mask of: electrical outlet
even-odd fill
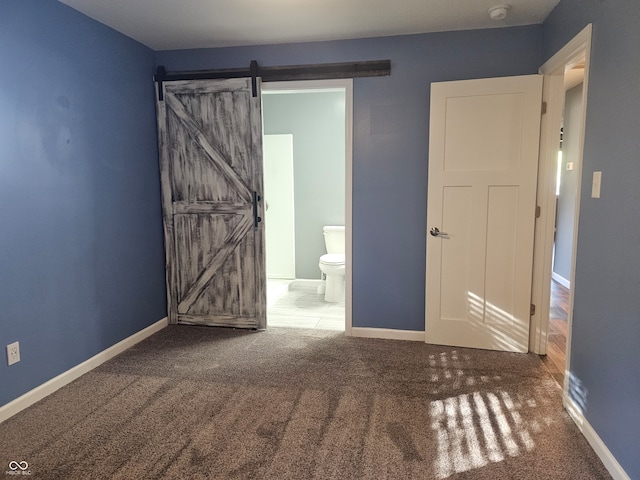
[[[15,342],[6,346],[7,351],[7,360],[9,366],[19,362],[20,361],[20,357],[19,342]]]

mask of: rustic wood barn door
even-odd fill
[[[251,79],[177,81],[160,84],[163,94],[157,105],[167,276],[169,322],[177,323],[262,329],[266,327],[266,307],[264,253],[264,229],[259,219],[263,216],[262,193],[262,125],[260,96],[252,97]]]

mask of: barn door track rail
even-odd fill
[[[248,68],[206,70],[174,72],[167,72],[164,66],[158,66],[153,80],[158,83],[158,92],[159,100],[163,101],[163,82],[185,80],[221,79],[236,78],[252,78],[252,95],[257,97],[257,78],[261,78],[262,82],[313,80],[335,79],[365,77],[387,76],[391,74],[390,60],[383,60],[352,62],[263,67],[260,67],[256,60],[252,60]]]

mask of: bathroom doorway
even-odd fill
[[[262,85],[263,122],[265,223],[267,279],[267,326],[325,329],[350,333],[351,325],[351,187],[351,154],[352,80],[339,80],[266,83]],[[321,272],[318,265],[320,256],[326,253],[323,232],[324,225],[345,225],[345,302],[326,302],[321,291]]]

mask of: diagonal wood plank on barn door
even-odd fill
[[[211,161],[224,177],[227,182],[236,189],[243,199],[250,202],[252,198],[252,194],[242,180],[229,164],[230,163],[214,146],[209,143],[205,134],[187,111],[185,107],[174,94],[167,93],[165,97],[167,104],[182,123],[187,133],[207,155]]]
[[[221,243],[221,247],[217,250],[215,254],[208,264],[193,283],[187,283],[188,288],[186,292],[183,296],[178,308],[178,313],[188,313],[191,308],[223,264],[229,256],[237,247],[249,230],[253,225],[253,218],[245,216],[235,229],[228,234]],[[183,246],[185,250],[189,248],[188,244]],[[184,238],[179,240],[186,240]]]
[[[170,322],[251,328],[264,328],[266,324],[266,300],[264,284],[264,240],[262,224],[256,222],[254,215],[263,216],[263,204],[253,205],[255,194],[262,195],[262,143],[260,97],[252,97],[250,79],[167,82],[163,84],[164,100],[158,100],[158,121],[166,255],[169,316]]]

